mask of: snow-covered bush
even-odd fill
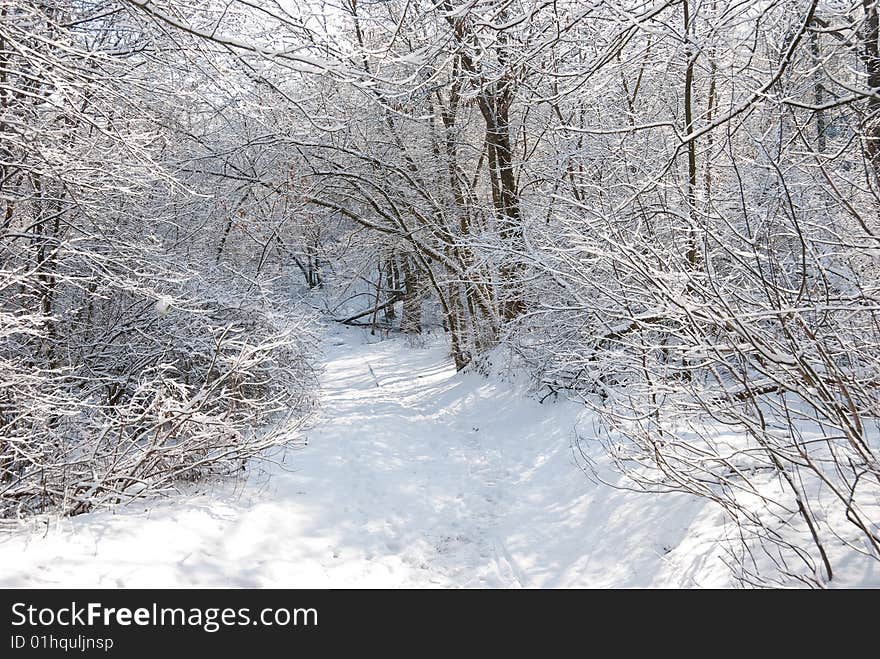
[[[860,29],[862,14],[816,16],[805,3],[774,5],[768,22],[716,6],[688,18],[685,2],[676,16],[688,29],[665,45],[654,44],[650,29],[619,51],[619,62],[599,75],[606,93],[592,105],[598,112],[557,133],[534,177],[554,200],[549,210],[540,195],[531,198],[528,262],[534,274],[527,286],[531,312],[509,330],[510,344],[531,368],[541,397],[567,392],[597,411],[599,437],[581,437],[580,442],[601,441],[630,484],[651,492],[682,491],[718,502],[732,523],[731,565],[747,584],[827,584],[854,555],[880,561],[880,329],[877,248],[878,164],[872,161],[869,130],[857,104],[822,108],[823,95],[841,96],[864,83],[862,54],[807,28],[832,24],[842,33]],[[744,34],[760,35],[763,58],[785,73],[772,83],[772,95],[750,100],[740,83],[738,39]],[[744,115],[713,128],[713,116],[748,106]],[[666,128],[678,125],[678,139],[666,139]],[[731,23],[718,23],[715,11]],[[693,126],[681,123],[691,113]]]
[[[296,432],[311,410],[316,383],[312,364],[316,344],[308,314],[301,310],[275,317],[254,303],[233,307],[206,299],[195,304],[184,296],[198,291],[178,291],[166,313],[159,313],[156,298],[137,292],[103,290],[99,299],[84,303],[100,322],[82,325],[79,308],[56,316],[52,336],[38,319],[4,309],[0,333],[0,375],[3,381],[0,435],[0,516],[13,516],[48,510],[76,514],[103,503],[123,502],[131,497],[168,490],[181,481],[241,471],[246,461],[271,447],[296,441]],[[66,323],[79,324],[79,333],[69,331]],[[42,354],[58,355],[49,363]]]
[[[139,23],[122,7],[100,2],[35,2],[31,0],[0,0],[0,240],[0,517],[53,510],[75,515],[97,505],[166,490],[182,480],[238,471],[247,459],[270,447],[292,441],[311,408],[315,388],[310,314],[292,304],[295,295],[274,291],[269,270],[278,266],[274,240],[281,244],[285,206],[275,213],[256,202],[246,206],[248,215],[236,214],[253,195],[249,186],[221,187],[210,172],[261,159],[260,147],[213,154],[199,135],[216,131],[215,113],[203,111],[219,88],[196,73],[178,78],[175,55],[166,59],[168,38]],[[232,233],[233,220],[243,223],[247,241]]]

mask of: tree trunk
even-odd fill
[[[420,334],[422,330],[421,320],[422,304],[422,285],[415,264],[411,263],[409,257],[402,257],[401,262],[401,268],[403,276],[405,291],[403,297],[403,305],[401,321],[401,332],[411,334]]]
[[[880,100],[876,95],[880,89],[880,44],[878,40],[880,36],[880,19],[878,13],[876,0],[863,0],[865,19],[862,56],[863,62],[867,75],[867,85],[874,93],[868,97],[868,115],[865,121],[864,138],[864,150],[874,178],[874,184],[880,188],[880,116]]]
[[[393,251],[385,263],[385,273],[386,285],[389,299],[394,296],[394,292],[398,290],[398,283],[396,280],[396,267],[394,261],[394,256]],[[393,304],[386,307],[384,311],[386,321],[390,326],[396,316]]]

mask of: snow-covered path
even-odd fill
[[[308,447],[287,454],[284,468],[270,467],[270,478],[252,476],[247,484],[224,484],[172,501],[153,502],[61,520],[39,520],[0,539],[0,586],[140,587],[233,586],[256,587],[519,587],[723,585],[726,574],[716,556],[717,517],[696,502],[679,497],[648,497],[589,482],[574,463],[570,447],[576,423],[582,434],[589,431],[589,421],[574,404],[542,405],[522,397],[512,387],[475,376],[456,374],[442,347],[411,349],[401,339],[368,344],[360,332],[336,334],[327,341],[321,415],[308,433]]]

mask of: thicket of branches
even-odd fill
[[[732,519],[738,540],[731,563],[747,583],[828,583],[849,553],[880,559],[878,236],[880,222],[880,31],[875,0],[605,0],[599,1],[459,0],[295,0],[135,0],[107,3],[2,0],[4,279],[3,365],[17,380],[4,428],[34,427],[58,446],[83,415],[140,438],[141,382],[165,382],[157,347],[181,341],[182,355],[197,352],[186,401],[211,387],[214,347],[227,325],[215,308],[266,295],[265,277],[297,277],[310,289],[330,285],[348,305],[328,305],[339,321],[418,333],[435,304],[457,366],[481,368],[492,351],[511,350],[533,374],[538,396],[573,395],[598,411],[599,439],[636,486],[652,491],[684,491],[719,502]],[[249,392],[216,404],[223,413],[271,394]],[[164,295],[188,300],[158,318],[152,303]],[[204,287],[223,292],[223,303],[204,302]],[[6,484],[20,477],[8,466]]]
[[[280,443],[294,441],[294,430],[311,406],[314,384],[310,363],[314,345],[306,312],[274,313],[272,273],[251,265],[255,247],[243,243],[237,251],[224,240],[223,223],[252,221],[257,244],[278,219],[260,207],[250,182],[246,190],[215,188],[209,173],[215,168],[256,167],[258,147],[244,143],[231,115],[215,103],[235,104],[235,79],[222,89],[202,69],[223,64],[195,50],[184,55],[176,42],[108,3],[1,0],[0,11],[0,517],[55,510],[70,514],[172,488],[181,481],[240,470],[246,459]],[[236,136],[224,151],[223,134]]]

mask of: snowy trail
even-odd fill
[[[154,502],[62,520],[43,520],[0,539],[0,586],[140,587],[233,586],[258,587],[520,587],[724,585],[725,574],[714,552],[718,519],[693,501],[675,497],[646,497],[589,482],[575,465],[569,448],[576,423],[584,424],[581,409],[571,404],[543,405],[523,398],[509,386],[475,376],[456,374],[442,347],[411,349],[400,339],[366,345],[360,332],[347,332],[329,338],[322,382],[322,412],[308,435],[310,445],[287,455],[284,469],[271,467],[271,478],[236,486],[226,483],[176,501]]]

